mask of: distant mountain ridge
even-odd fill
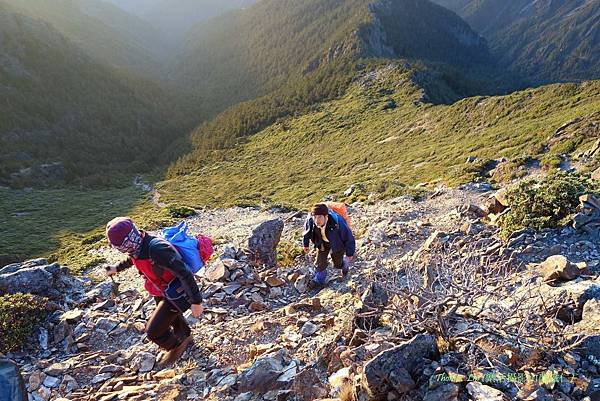
[[[181,40],[194,25],[204,22],[209,19],[223,14],[229,11],[250,6],[258,0],[160,0],[151,2],[154,6],[146,8],[140,15],[165,33],[172,39],[177,40]]]
[[[433,0],[439,4],[445,6],[459,14],[477,31],[487,39],[492,52],[497,58],[501,66],[510,69],[527,77],[534,83],[542,83],[558,81],[600,79],[600,1],[593,0]]]
[[[270,92],[295,79],[301,79],[302,75],[328,63],[353,61],[362,58],[395,57],[412,58],[461,66],[484,63],[488,60],[488,51],[484,40],[457,16],[444,8],[423,0],[381,0],[374,3],[366,0],[323,0],[308,2],[289,0],[264,0],[244,10],[232,12],[199,25],[188,35],[186,46],[181,56],[171,67],[171,75],[178,84],[195,90],[204,108],[215,113],[229,106]]]
[[[183,135],[181,118],[175,111],[178,106],[177,100],[152,83],[103,65],[88,55],[75,44],[46,22],[23,15],[0,1],[0,87],[2,91],[0,102],[0,183],[15,185],[55,185],[55,179],[66,183],[80,178],[95,183],[107,183],[119,175],[151,169],[169,161],[168,146]],[[26,170],[46,164],[59,167],[59,177],[39,177],[45,170]]]
[[[50,24],[63,35],[75,43],[88,54],[101,63],[121,68],[125,68],[135,72],[155,75],[159,72],[163,56],[167,49],[167,44],[163,34],[141,18],[134,16],[107,2],[96,0],[2,0],[16,11],[34,19],[39,19]]]

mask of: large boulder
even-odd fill
[[[284,226],[284,222],[280,219],[273,219],[262,223],[254,229],[251,235],[248,239],[248,248],[254,263],[264,265],[271,267],[275,266],[277,262],[277,254],[276,250],[282,234]]]
[[[0,401],[26,401],[28,397],[24,382],[19,369],[15,363],[5,358],[0,357]]]
[[[580,274],[580,269],[574,264],[569,261],[565,256],[559,255],[554,255],[546,259],[540,266],[545,281],[563,280],[567,281],[576,279]]]
[[[285,350],[282,349],[273,353],[263,355],[256,359],[252,366],[240,374],[238,382],[238,386],[241,391],[250,391],[256,393],[265,393],[272,390],[279,389],[285,386],[285,383],[278,380],[286,368],[288,358]]]
[[[568,323],[576,322],[581,320],[584,304],[591,299],[600,299],[600,282],[589,280],[576,282],[574,281],[568,282],[556,287],[544,284],[542,277],[538,278],[541,282],[534,283],[533,287],[525,286],[518,288],[515,292],[514,300],[527,299],[528,308],[531,308],[532,312],[550,315],[555,314],[562,320]]]
[[[578,351],[585,355],[592,356],[600,361],[600,299],[589,299],[584,303],[581,321],[572,326],[572,337],[574,342],[582,338],[582,342],[577,348]]]
[[[389,392],[394,391],[401,394],[408,392],[416,387],[415,381],[418,368],[425,364],[425,359],[436,359],[439,353],[434,335],[420,334],[409,341],[382,352],[366,364],[364,368],[361,381],[362,387],[369,399],[375,401],[386,400]]]
[[[590,235],[594,239],[600,238],[600,200],[592,195],[586,194],[579,197],[580,203],[577,209],[577,213],[573,219],[573,227],[577,230],[583,231]]]
[[[82,290],[83,286],[79,281],[69,275],[67,269],[56,263],[49,264],[45,259],[38,259],[30,261],[8,265],[0,269],[0,294],[28,293],[47,297],[53,299],[60,299],[62,295],[66,292],[72,293],[76,290]]]
[[[204,275],[208,280],[213,282],[226,281],[229,276],[229,271],[226,266],[221,259],[218,259],[209,264],[204,270]]]

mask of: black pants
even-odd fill
[[[170,350],[176,348],[183,340],[191,334],[191,330],[184,316],[164,298],[155,297],[157,306],[152,315],[149,319],[146,325],[147,338],[163,349]]]
[[[332,257],[333,264],[336,269],[342,269],[343,263],[344,251],[336,252],[332,252],[330,245],[328,242],[323,241],[321,248],[319,248],[317,256],[317,271],[323,271],[327,269],[328,263],[328,257],[331,252],[331,259]]]

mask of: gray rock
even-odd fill
[[[204,274],[206,278],[210,281],[215,282],[224,281],[228,279],[229,275],[229,271],[223,261],[219,259],[209,264],[204,270]]]
[[[38,335],[38,339],[40,347],[43,351],[48,349],[49,335],[48,331],[44,328],[39,328]]]
[[[46,376],[46,377],[43,382],[43,385],[49,388],[53,388],[58,387],[61,381],[61,379],[53,376]]]
[[[544,275],[544,281],[550,281],[560,279],[567,281],[576,279],[580,274],[579,268],[575,265],[567,260],[567,258],[561,255],[555,255],[546,259],[540,266],[541,269]]]
[[[25,386],[19,367],[12,361],[2,357],[0,357],[0,379],[2,395],[4,396],[6,400],[27,400],[27,392]]]
[[[115,373],[119,374],[123,372],[124,370],[123,366],[111,364],[109,365],[103,366],[98,370],[98,374],[100,375],[106,373]]]
[[[120,322],[117,320],[109,318],[103,317],[98,320],[95,326],[96,330],[100,330],[106,333],[110,332],[118,326]]]
[[[590,382],[586,391],[587,395],[591,397],[595,395],[600,397],[600,378],[596,378],[598,379],[595,379]]]
[[[284,226],[284,222],[280,219],[275,219],[264,222],[254,229],[251,235],[248,239],[248,248],[254,263],[271,267],[275,266],[277,262],[277,254],[276,250],[282,234]]]
[[[391,391],[395,391],[399,393],[404,393],[414,388],[414,381],[412,377],[416,372],[417,368],[425,364],[424,359],[433,359],[437,357],[438,353],[435,337],[430,335],[420,334],[409,341],[382,352],[366,364],[364,368],[361,383],[364,390],[368,398],[375,401],[382,400],[386,400],[387,394]]]
[[[48,265],[49,264],[47,260],[42,258],[37,258],[39,259],[34,259],[26,261],[26,262],[10,264],[0,268],[0,274],[7,274],[14,273],[18,271],[23,268],[28,268]]]
[[[300,333],[304,337],[309,337],[316,333],[319,329],[319,326],[309,321],[302,326]]]
[[[479,382],[471,382],[467,384],[467,391],[474,401],[508,401],[508,398],[500,391],[489,386],[483,384]]]
[[[106,300],[106,298],[109,298],[112,292],[112,282],[108,281],[104,281],[94,287],[89,291],[85,295],[85,302],[88,303],[94,302],[97,300]]]
[[[220,259],[237,259],[237,250],[233,245],[229,244],[228,244],[224,246],[221,254]]]
[[[65,321],[61,321],[55,325],[53,332],[53,340],[54,344],[59,343],[65,339],[65,338],[71,334],[71,329],[69,324]]]
[[[459,393],[459,388],[456,384],[450,383],[438,386],[431,390],[429,390],[423,399],[423,401],[456,401]]]
[[[61,317],[61,319],[67,321],[67,322],[72,324],[77,323],[77,322],[81,317],[83,315],[83,311],[80,309],[76,309],[65,312]]]
[[[69,375],[65,375],[62,382],[61,383],[61,388],[64,388],[67,393],[69,393],[79,388],[79,384],[78,383],[73,377]]]
[[[308,288],[308,284],[310,279],[306,275],[302,275],[298,277],[294,283],[294,286],[297,291],[301,294],[302,294],[306,292]]]
[[[110,373],[104,373],[96,375],[92,379],[91,384],[96,384],[104,382],[112,377],[112,374]]]
[[[591,299],[586,301],[583,307],[582,318],[582,322],[585,322],[587,324],[593,324],[600,325],[600,299]]]
[[[153,354],[146,352],[140,352],[133,358],[130,365],[133,370],[142,373],[150,372],[153,368],[155,363],[155,357]]]
[[[253,393],[251,392],[247,392],[240,394],[233,400],[236,401],[250,401],[253,397]]]
[[[42,386],[34,393],[34,399],[46,401],[50,399],[52,392],[48,387]]]
[[[60,281],[61,276],[67,274],[65,270],[58,263],[42,265],[27,262],[18,269],[5,267],[2,271],[9,271],[0,275],[0,294],[28,293],[47,297],[53,299],[60,299],[62,291],[66,290]]]
[[[241,373],[238,380],[238,384],[239,390],[243,392],[248,391],[256,393],[263,393],[280,388],[284,384],[277,381],[284,369],[285,363],[285,351],[281,350],[276,353],[265,355],[258,358],[251,367]]]
[[[543,284],[539,287],[539,295],[534,296],[529,299],[529,306],[534,310],[538,310],[557,314],[560,319],[568,323],[581,320],[582,316],[583,307],[586,302],[591,299],[600,299],[600,283],[589,280],[576,282],[569,282],[558,287],[554,287]],[[516,297],[525,296],[522,294],[528,294],[528,287],[518,288],[515,293]]]
[[[72,366],[68,363],[54,363],[44,370],[44,374],[45,373],[50,376],[61,376]]]

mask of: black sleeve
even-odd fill
[[[150,242],[149,251],[150,256],[157,264],[171,272],[175,277],[179,278],[185,291],[189,301],[193,304],[198,304],[202,302],[202,296],[194,277],[192,273],[188,270],[179,254],[168,242],[159,240],[153,241]]]
[[[116,265],[115,265],[117,272],[121,272],[121,271],[125,270],[133,265],[133,263],[130,258],[128,258],[124,260]]]

